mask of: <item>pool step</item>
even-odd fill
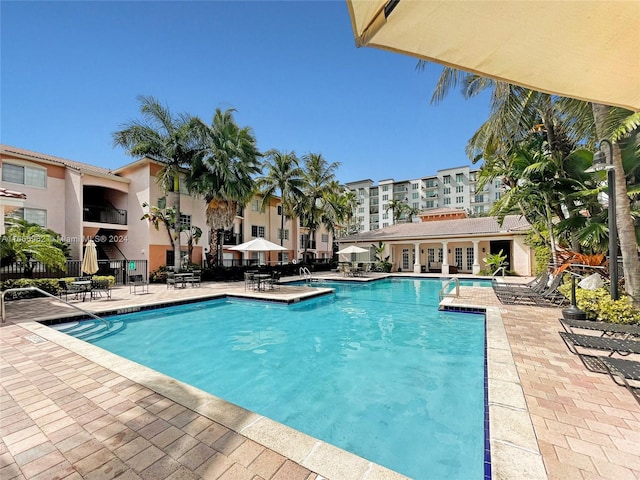
[[[109,330],[104,323],[104,322],[96,320],[85,320],[83,321],[76,321],[50,326],[54,329],[71,336],[89,342],[108,336],[123,330],[125,326],[124,322],[116,320],[112,321],[112,325]]]

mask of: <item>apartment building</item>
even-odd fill
[[[370,178],[345,184],[350,190],[356,193],[357,201],[355,216],[360,226],[360,231],[368,231],[386,227],[394,224],[393,212],[389,207],[390,200],[400,200],[421,211],[439,208],[461,209],[472,215],[487,213],[495,201],[499,199],[503,192],[503,188],[499,179],[481,190],[477,188],[479,170],[464,166],[438,170],[436,175],[410,180],[396,181],[392,178],[379,181],[377,185]]]
[[[171,200],[157,182],[157,174],[164,164],[151,158],[143,158],[113,170],[0,144],[0,207],[3,217],[22,218],[57,232],[70,245],[70,260],[82,259],[83,246],[89,238],[95,239],[98,246],[99,260],[147,260],[148,273],[164,265],[172,265],[174,254],[169,235],[162,224],[157,230],[151,221],[141,219],[149,210],[144,204],[161,208],[171,205]],[[263,212],[260,208],[260,198],[256,197],[244,208],[239,209],[232,228],[223,234],[223,255],[226,264],[238,264],[250,260],[260,263],[290,262],[294,260],[331,258],[333,254],[333,236],[322,226],[317,232],[309,232],[301,228],[297,219],[287,219],[281,230],[282,208],[280,198],[272,198]],[[193,246],[192,259],[193,263],[201,263],[209,252],[210,233],[206,223],[206,206],[203,199],[190,195],[185,189],[180,192],[180,223],[186,227],[197,226],[204,232],[199,243]],[[287,252],[255,253],[245,254],[228,250],[228,248],[260,236],[280,245],[281,235]],[[187,234],[183,233],[181,239],[182,256],[188,255]],[[4,220],[0,232],[5,233]]]

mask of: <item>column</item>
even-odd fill
[[[414,242],[414,262],[413,269],[414,273],[421,273],[420,254],[420,243],[416,242],[415,244]]]
[[[473,240],[473,261],[472,272],[475,276],[476,275],[480,272],[479,255],[479,240]]]
[[[442,243],[443,255],[442,268],[441,272],[444,274],[449,274],[449,270],[448,251],[448,241],[443,241]]]

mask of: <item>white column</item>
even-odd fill
[[[415,244],[414,242],[414,262],[413,269],[414,273],[421,273],[420,254],[420,243],[416,242]]]
[[[443,255],[442,267],[441,272],[444,274],[449,274],[449,270],[448,251],[448,241],[443,241],[442,243]]]
[[[472,273],[475,275],[479,273],[480,272],[479,255],[479,241],[477,240],[473,240],[473,260]]]

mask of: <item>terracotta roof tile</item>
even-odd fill
[[[0,187],[0,197],[12,198],[21,199],[26,199],[27,197],[25,193],[15,191]]]
[[[70,160],[36,152],[15,147],[6,145],[0,145],[0,152],[8,154],[14,154],[31,158],[35,160],[44,160],[50,162],[56,163],[79,170],[104,174],[112,174],[111,170],[106,168]]]

